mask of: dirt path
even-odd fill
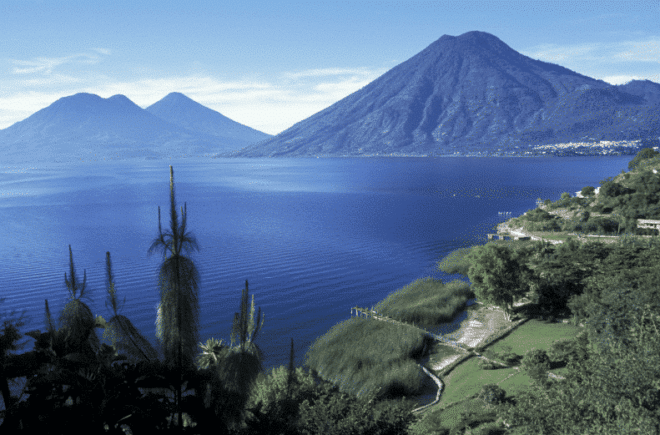
[[[462,322],[458,330],[452,333],[445,335],[444,338],[453,342],[464,348],[470,347],[474,348],[486,343],[489,338],[497,334],[510,327],[513,323],[506,320],[503,310],[496,307],[485,306],[480,304],[476,309],[469,310],[467,318]],[[434,371],[439,371],[447,367],[465,355],[461,354],[446,357],[439,361],[434,361],[431,367]],[[467,353],[467,350],[463,349],[463,353]]]

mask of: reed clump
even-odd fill
[[[432,339],[413,326],[399,325],[373,319],[355,317],[334,326],[324,335],[316,339],[307,353],[305,364],[311,369],[316,371],[320,377],[337,385],[341,391],[359,396],[373,395],[379,399],[384,399],[418,394],[422,389],[425,375],[416,361],[426,353],[432,344]]]
[[[392,293],[385,299],[377,304],[374,308],[378,313],[401,321],[429,328],[450,322],[461,312],[465,310],[467,301],[475,297],[467,282],[460,280],[455,280],[445,284],[443,281],[429,277],[419,279]]]

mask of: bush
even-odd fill
[[[595,192],[595,188],[592,186],[586,186],[582,188],[581,192],[580,192],[583,197],[587,197],[592,196]]]
[[[652,148],[642,148],[637,154],[629,163],[628,166],[629,170],[633,170],[644,160],[650,159],[660,154]]]
[[[545,210],[538,208],[530,211],[525,214],[523,218],[524,219],[531,222],[539,222],[552,220],[553,216]]]
[[[545,350],[539,349],[533,349],[528,351],[523,358],[520,368],[534,380],[541,380],[547,378],[547,372],[550,367],[550,359]]]
[[[493,370],[498,368],[499,366],[489,361],[481,359],[479,359],[478,363],[477,363],[480,368],[484,370]]]
[[[481,400],[488,406],[491,405],[496,405],[501,403],[505,400],[506,392],[502,388],[495,384],[485,384],[481,389],[477,396]]]

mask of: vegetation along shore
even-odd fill
[[[0,413],[2,433],[83,433],[298,434],[660,434],[660,269],[660,244],[655,219],[660,224],[660,154],[646,147],[630,162],[629,170],[601,181],[598,189],[587,185],[576,196],[566,192],[556,201],[539,199],[537,207],[500,225],[499,238],[453,252],[437,263],[440,271],[461,278],[448,282],[431,278],[418,279],[369,308],[352,307],[352,316],[318,337],[306,354],[304,367],[295,367],[292,339],[289,366],[263,371],[263,355],[256,342],[264,325],[262,313],[249,296],[248,281],[236,302],[231,343],[213,338],[202,344],[197,339],[197,271],[187,252],[196,248],[196,238],[188,231],[186,207],[176,207],[173,170],[170,166],[170,227],[165,231],[160,224],[151,251],[164,251],[159,283],[158,348],[153,348],[122,313],[109,251],[106,255],[107,315],[94,314],[85,303],[86,275],[81,282],[74,266],[72,248],[65,280],[70,295],[56,322],[44,300],[45,331],[21,331],[22,321],[13,314],[3,317],[0,333],[0,386],[4,408]],[[35,338],[34,350],[17,355],[23,336]],[[19,379],[25,386],[17,393],[9,387]],[[450,322],[460,323],[458,330],[444,329]]]

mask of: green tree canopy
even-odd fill
[[[582,188],[581,192],[580,192],[582,196],[587,197],[593,195],[595,192],[595,188],[592,186],[586,186]]]
[[[652,148],[642,148],[633,159],[629,162],[628,167],[629,170],[633,170],[643,161],[654,157],[660,154],[660,153]]]
[[[503,308],[508,320],[512,311],[514,301],[527,293],[532,276],[530,269],[518,257],[514,250],[508,246],[490,243],[477,247],[471,251],[468,257],[470,264],[468,275],[473,291],[478,299],[484,302],[494,304]]]

